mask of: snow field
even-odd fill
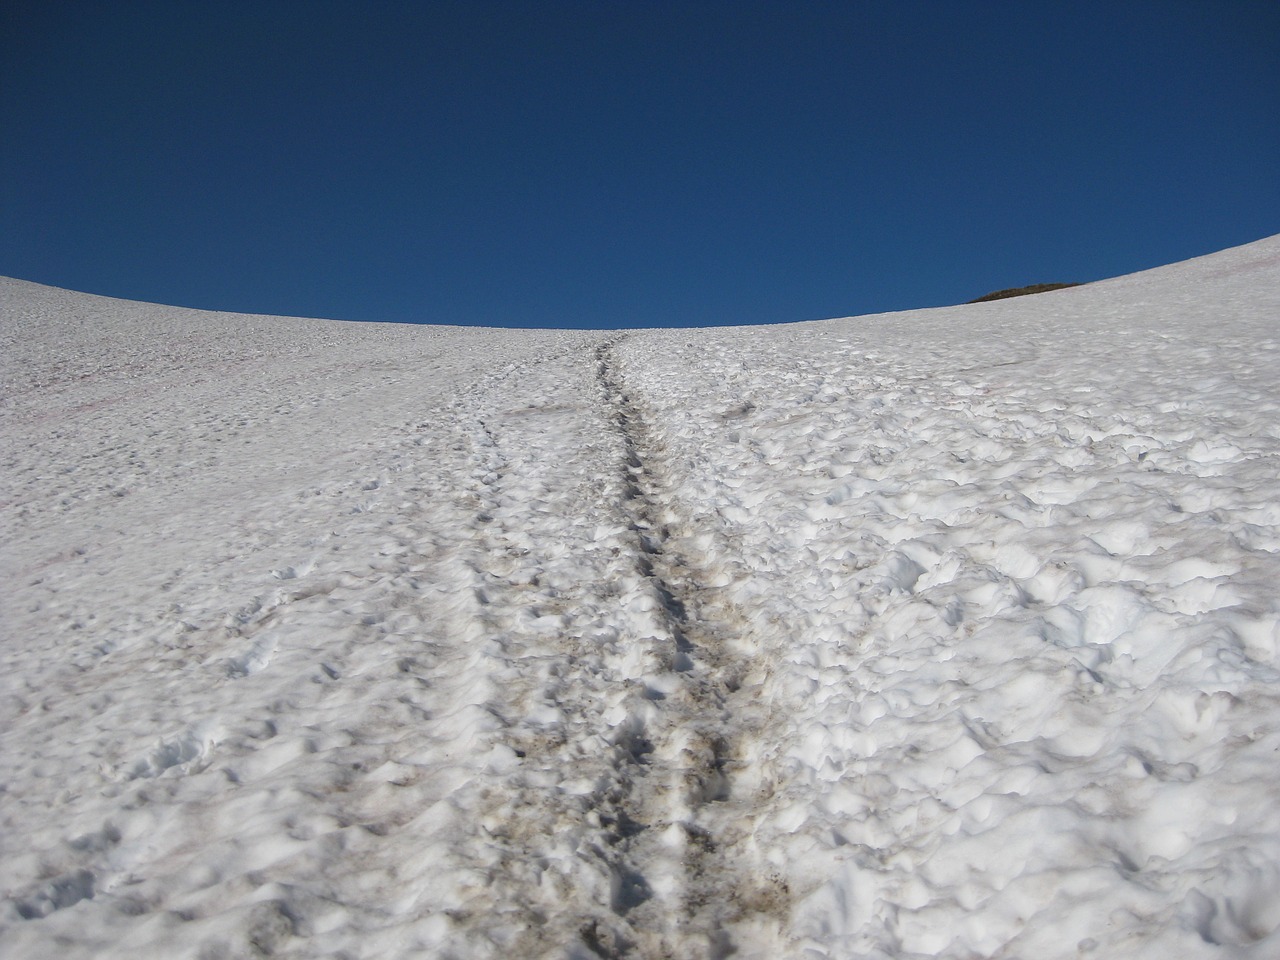
[[[916,313],[766,328],[588,333],[415,328],[211,314],[89,297],[13,281],[0,282],[3,638],[0,648],[0,940],[6,956],[325,957],[1144,957],[1269,958],[1276,955],[1280,892],[1280,506],[1280,242],[1274,239],[1148,273],[1026,299]]]
[[[781,328],[768,340],[691,331],[656,364],[651,344],[627,343],[680,477],[738,565],[723,574],[728,594],[754,621],[769,674],[760,691],[772,714],[747,817],[800,900],[792,921],[804,956],[1159,956],[1270,955],[1280,914],[1277,886],[1277,619],[1275,537],[1279,408],[1274,378],[1274,292],[1258,313],[1271,336],[1256,338],[1258,324],[1215,321],[1209,350],[1196,311],[1213,309],[1215,291],[1202,289],[1203,304],[1162,316],[1167,336],[1127,331],[1126,300],[1087,313],[1094,329],[1055,329],[1049,296],[1012,308],[1030,316],[1010,340],[993,347],[967,331],[911,343],[896,330],[899,318]]]

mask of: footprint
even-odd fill
[[[240,656],[232,659],[229,663],[227,669],[227,676],[236,679],[248,676],[258,672],[267,666],[278,645],[278,641],[274,635],[270,634],[256,640],[248,651]]]
[[[135,763],[129,772],[128,779],[153,778],[159,776],[170,768],[188,766],[188,770],[180,772],[191,772],[190,766],[203,759],[216,743],[214,732],[207,724],[199,724],[189,728],[175,738],[162,741],[144,758]]]
[[[314,567],[315,563],[314,559],[297,564],[272,570],[270,575],[277,580],[292,580],[306,575],[310,573]]]
[[[57,911],[74,905],[84,900],[93,898],[95,878],[91,872],[85,869],[80,869],[49,880],[33,893],[16,901],[16,908],[20,917],[27,920],[43,918]]]

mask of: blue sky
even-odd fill
[[[1199,255],[1280,231],[1280,3],[1260,2],[798,2],[272,2],[7,2],[0,19],[0,274],[119,297],[216,309],[356,319],[518,326],[662,326],[778,322],[948,304],[1021,283],[1098,279]]]

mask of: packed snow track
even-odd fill
[[[0,279],[0,483],[0,952],[7,958],[797,958],[1216,958],[1271,960],[1280,955],[1280,307],[1280,237],[1181,264],[1041,296],[954,308],[762,328],[583,332],[396,326],[208,313],[120,301]]]

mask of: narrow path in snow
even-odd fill
[[[464,585],[460,599],[494,681],[470,709],[481,734],[475,748],[503,781],[500,789],[477,781],[458,801],[475,814],[475,829],[455,842],[447,867],[475,878],[474,886],[451,908],[449,930],[433,947],[471,957],[553,954],[569,944],[583,956],[644,957],[659,956],[651,922],[632,923],[632,912],[655,899],[644,849],[632,842],[651,825],[639,820],[653,746],[646,735],[672,671],[654,635],[664,633],[654,588],[637,568],[632,522],[620,505],[628,496],[617,468],[625,450],[596,379],[594,345],[585,344],[502,371],[459,398],[457,410],[469,466],[469,541],[456,558]]]
[[[714,571],[703,568],[697,547],[706,534],[698,530],[689,505],[681,503],[664,470],[662,439],[647,426],[642,404],[628,389],[616,349],[624,336],[596,348],[597,378],[622,446],[623,507],[634,535],[636,567],[658,596],[668,647],[658,652],[673,676],[647,735],[649,774],[630,798],[634,808],[625,819],[647,826],[628,841],[633,861],[646,865],[654,900],[643,908],[644,929],[662,929],[662,937],[643,955],[725,957],[740,953],[733,930],[749,917],[755,927],[779,925],[787,904],[785,885],[770,880],[747,851],[724,808],[733,806],[736,773],[743,764],[743,740],[759,733],[755,705],[744,710],[757,691],[742,684],[752,665],[743,658],[741,638],[748,629],[747,620],[725,605],[714,585]]]
[[[566,943],[630,945],[633,938],[620,916],[648,895],[619,850],[616,798],[625,794],[634,747],[629,735],[605,736],[599,716],[613,687],[623,688],[632,674],[656,669],[642,658],[629,664],[606,620],[607,590],[620,554],[621,523],[609,523],[614,495],[595,479],[613,454],[590,439],[604,432],[590,405],[578,398],[591,382],[587,347],[535,358],[502,371],[458,399],[470,465],[471,539],[458,558],[466,585],[463,599],[497,683],[472,708],[490,766],[505,782],[500,790],[478,783],[462,804],[475,813],[475,831],[453,847],[453,865],[477,878],[474,887],[452,912],[450,934],[436,947],[478,957],[499,956],[506,950],[535,957]],[[595,543],[586,538],[587,530],[603,532]]]

